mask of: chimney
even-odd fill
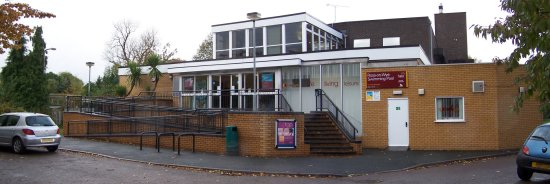
[[[443,7],[442,3],[440,3],[439,8],[439,12],[440,14],[443,13]]]

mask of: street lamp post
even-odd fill
[[[54,51],[57,49],[55,48],[46,48],[48,49],[44,49],[43,56],[43,66],[45,69],[47,65],[46,56],[46,52],[49,50],[53,50]]]
[[[94,66],[95,63],[93,62],[86,62],[86,64],[89,68],[89,74],[88,89],[88,96],[90,96],[91,95],[90,90],[91,92],[91,67]]]
[[[261,14],[257,12],[252,12],[247,14],[247,18],[251,20],[252,20],[253,24],[252,34],[253,34],[253,77],[253,86],[254,90],[253,99],[253,111],[257,111],[257,85],[256,66],[256,32],[255,21],[261,17]]]

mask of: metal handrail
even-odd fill
[[[172,137],[172,141],[173,145],[172,146],[174,152],[175,150],[175,139],[176,133],[174,132],[168,132],[166,133],[160,133],[156,136],[158,137],[157,140],[158,141],[157,152],[160,152],[160,147],[161,137],[164,135],[171,135]]]
[[[142,150],[143,144],[143,135],[146,134],[155,134],[155,148],[159,147],[158,132],[154,131],[149,131],[147,132],[141,132],[140,135],[140,150]]]
[[[316,111],[323,111],[325,108],[329,113],[328,112],[329,116],[333,119],[334,119],[337,125],[343,132],[350,141],[355,141],[356,137],[356,133],[358,133],[358,131],[356,127],[351,123],[347,117],[335,104],[326,94],[322,89],[315,89],[316,101]],[[328,103],[323,103],[323,101],[325,101]]]

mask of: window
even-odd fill
[[[464,121],[464,98],[462,97],[439,97],[437,98],[436,99],[436,122],[447,122]]]
[[[18,121],[19,121],[20,117],[15,115],[10,115],[8,118],[6,126],[13,126],[17,125]]]
[[[27,126],[53,126],[55,125],[51,119],[47,116],[30,116],[25,118]]]
[[[263,54],[263,28],[256,28],[255,33],[256,45],[255,43],[256,49],[256,56],[262,56]],[[254,49],[253,40],[254,40],[253,35],[254,34],[252,29],[249,29],[249,56],[253,56],[253,47]]]
[[[8,115],[3,115],[5,116],[1,116],[0,119],[0,126],[7,126],[7,123]]]
[[[220,59],[229,58],[229,32],[220,32],[216,33],[216,59]]]
[[[266,35],[267,37],[267,53],[268,55],[277,54],[281,54],[282,52],[282,45],[281,47],[282,41],[282,26],[280,25],[277,25],[273,26],[268,26]]]
[[[355,40],[354,41],[354,48],[370,47],[370,39],[357,39]]]
[[[285,24],[285,33],[286,49],[286,53],[298,53],[302,52],[302,22],[299,22],[295,23]]]
[[[383,46],[399,46],[400,44],[400,37],[390,37],[386,38],[383,38]]]
[[[245,46],[246,41],[245,38],[245,30],[235,30],[237,31],[232,31],[232,58],[241,58],[246,57]]]

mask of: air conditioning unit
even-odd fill
[[[484,81],[472,81],[472,92],[477,93],[483,93],[484,91]]]

